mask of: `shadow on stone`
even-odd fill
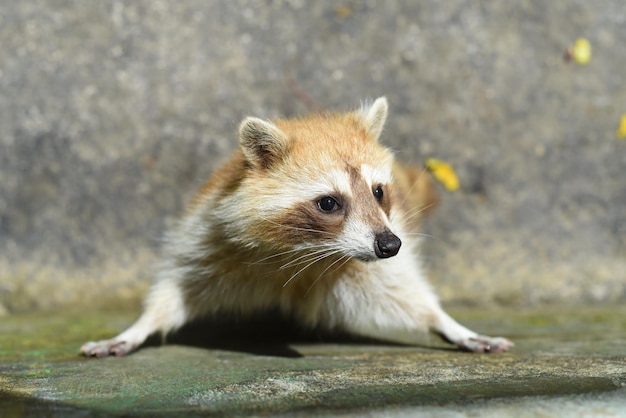
[[[141,347],[154,347],[166,344],[173,344],[208,349],[215,349],[273,357],[296,358],[305,356],[290,346],[294,344],[340,344],[345,345],[356,344],[361,345],[404,346],[401,344],[361,337],[341,332],[335,332],[317,328],[313,329],[306,329],[276,312],[270,312],[251,319],[246,319],[218,316],[195,321],[185,326],[163,339],[157,334],[151,336]],[[428,346],[428,349],[450,351],[455,351],[456,347],[438,347]]]
[[[111,416],[110,414],[97,412],[86,408],[80,408],[57,401],[39,399],[34,397],[22,396],[12,394],[0,391],[0,409],[3,417],[37,418],[45,416],[56,416],[68,418],[101,417]]]

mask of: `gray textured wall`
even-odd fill
[[[420,161],[433,155],[453,163],[462,179],[461,191],[443,194],[442,207],[429,221],[425,252],[432,280],[444,300],[452,302],[526,304],[557,301],[577,302],[626,300],[626,142],[613,138],[621,114],[626,112],[626,10],[622,0],[481,2],[467,0],[338,2],[332,1],[41,1],[0,2],[0,312],[50,308],[72,304],[95,306],[114,300],[133,304],[150,279],[163,231],[201,182],[236,146],[235,128],[243,115],[266,117],[301,114],[309,110],[298,89],[305,91],[324,108],[339,109],[356,106],[363,99],[386,95],[392,108],[383,140],[407,160]],[[591,62],[585,66],[564,62],[563,51],[580,35],[589,39],[594,49]]]

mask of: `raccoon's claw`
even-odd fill
[[[478,353],[499,353],[507,351],[510,348],[514,346],[514,343],[502,337],[491,337],[479,335],[478,336],[470,338],[459,345],[459,348],[468,351]]]
[[[130,344],[125,341],[107,340],[101,340],[103,341],[85,343],[80,350],[83,355],[89,357],[95,357],[100,358],[107,357],[111,355],[116,356],[124,356],[136,350],[137,346],[133,344]]]

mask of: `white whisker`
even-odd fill
[[[310,262],[300,269],[293,274],[283,285],[283,287],[285,287],[297,276],[302,272],[314,264],[326,258],[341,252],[340,250],[336,250],[326,253],[324,253],[313,258]]]
[[[282,270],[289,267],[296,266],[308,262],[312,258],[324,253],[328,252],[329,249],[333,248],[329,246],[309,252],[308,252],[296,258],[291,260],[284,264],[278,268]]]
[[[418,232],[406,232],[402,235],[410,236],[421,237],[425,238],[434,239],[440,242],[446,242],[442,240],[442,239],[436,236],[429,234]]]
[[[405,212],[402,213],[403,217],[405,221],[409,221],[424,211],[425,211],[434,206],[434,204],[432,204],[422,207],[414,208],[409,211]],[[397,214],[397,211],[392,218],[392,220],[394,219]]]
[[[264,264],[271,264],[269,263],[262,263],[265,261],[290,254],[302,252],[303,250],[299,248],[294,248],[296,249],[292,249],[276,253],[260,259],[253,262],[246,262],[244,261],[243,263],[251,265]],[[274,262],[279,262],[283,260],[278,260]]]
[[[347,263],[352,257],[349,256],[344,254],[324,269],[313,282],[309,287],[305,293],[305,297],[307,296],[309,292],[313,287],[328,270],[336,264],[342,260],[344,260],[343,262],[332,271],[333,272],[339,269]]]
[[[323,230],[318,230],[310,228],[304,228],[287,225],[279,223],[267,218],[262,218],[263,221],[267,222],[280,227],[282,228],[305,232],[311,232],[321,234],[326,234],[327,236],[331,236],[333,235],[328,232]]]
[[[403,206],[413,190],[417,185],[418,181],[414,181],[409,190],[405,193],[404,198],[400,203],[400,206]],[[427,168],[425,167],[423,167],[421,172],[420,175],[420,176],[424,175],[425,172],[426,174]]]

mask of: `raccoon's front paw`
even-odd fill
[[[136,350],[137,346],[136,344],[131,344],[125,341],[121,341],[114,339],[109,340],[105,340],[94,342],[88,342],[83,345],[80,350],[83,355],[89,357],[95,357],[100,358],[107,357],[111,355],[116,356],[123,356]]]
[[[514,343],[502,337],[491,337],[480,335],[469,338],[458,345],[461,349],[472,352],[481,353],[499,353],[507,351],[510,348],[514,346]]]

